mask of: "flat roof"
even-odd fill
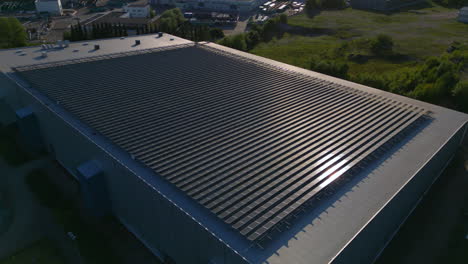
[[[332,179],[335,174],[327,173],[341,170],[348,164],[366,162],[371,145],[384,151],[385,162],[379,163],[348,189],[333,189],[332,203],[319,203],[310,208],[283,233],[262,249],[244,245],[229,244],[251,262],[286,263],[328,263],[338,254],[456,131],[463,127],[468,119],[465,114],[309,71],[210,43],[195,45],[189,41],[175,45],[161,46],[130,53],[124,52],[73,60],[59,61],[36,66],[18,65],[17,72],[32,88],[40,91],[92,128],[128,152],[204,206],[248,239],[255,240],[286,217],[277,217],[283,212],[289,214],[311,199],[320,177]],[[413,126],[426,117],[431,121],[411,135],[396,140],[398,154],[385,152],[390,138]],[[15,53],[10,50],[0,53],[0,61],[5,53]],[[228,244],[230,239],[218,233]],[[117,44],[120,40],[106,40]],[[367,152],[362,159],[356,158]]]
[[[427,112],[422,108],[379,97],[325,81],[282,71],[201,45],[184,46],[170,49],[161,49],[114,58],[103,57],[15,68],[19,75],[33,87],[46,95],[93,129],[103,135],[207,208],[250,240],[256,240],[296,211],[328,185],[342,176],[407,126],[413,123]]]

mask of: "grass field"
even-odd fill
[[[0,264],[19,264],[34,263],[61,264],[65,264],[65,262],[57,250],[50,241],[46,240],[42,240],[37,242],[29,247],[24,249],[9,257],[0,261]]]
[[[302,34],[295,30],[293,34],[287,34],[279,40],[261,44],[254,48],[251,53],[270,58],[301,67],[308,68],[312,56],[322,56],[342,43],[361,38],[372,38],[379,34],[386,34],[392,37],[394,41],[394,52],[405,56],[406,60],[390,61],[379,59],[371,59],[365,63],[349,63],[351,75],[356,72],[376,72],[391,71],[405,66],[409,66],[429,56],[437,56],[443,53],[453,41],[468,42],[468,24],[463,24],[456,21],[458,10],[446,8],[431,4],[419,9],[404,11],[388,15],[366,11],[350,9],[331,11],[324,11],[312,18],[308,18],[304,13],[289,18],[289,23],[292,27],[304,29]],[[323,32],[315,34],[313,32]]]

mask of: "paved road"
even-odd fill
[[[245,32],[248,23],[248,19],[246,19],[242,21],[238,21],[235,28],[233,29],[229,29],[223,30],[226,36],[227,35],[233,35]]]
[[[0,178],[1,182],[0,192],[9,197],[6,199],[11,202],[11,206],[13,209],[13,222],[9,228],[0,238],[0,259],[7,257],[43,238],[48,238],[53,241],[61,250],[63,255],[69,264],[82,263],[77,249],[70,239],[66,235],[63,229],[55,221],[49,209],[42,206],[35,199],[25,183],[25,177],[27,173],[36,168],[41,168],[49,166],[51,161],[46,158],[30,162],[18,168],[9,167],[4,161],[0,159]]]

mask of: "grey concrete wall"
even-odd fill
[[[27,92],[15,85],[5,84],[4,78],[0,83],[0,89],[5,93],[4,100],[8,102],[12,109],[24,106],[32,106],[38,121],[46,148],[53,146],[56,158],[72,173],[76,173],[77,166],[91,159],[98,161],[104,171],[110,198],[112,212],[123,224],[154,252],[158,251],[168,255],[178,263],[208,263],[215,258],[220,263],[243,263],[244,261],[228,247],[181,210],[162,196],[140,178],[135,175],[107,153],[65,122]]]
[[[372,263],[392,238],[401,225],[419,202],[426,192],[437,178],[451,159],[459,146],[464,134],[464,128],[462,128],[449,140],[447,144],[438,151],[426,165],[408,183],[386,206],[360,233],[341,253],[333,262],[335,264],[348,263]]]

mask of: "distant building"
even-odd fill
[[[136,17],[130,16],[128,12],[114,11],[105,14],[93,20],[87,22],[82,25],[92,27],[93,24],[100,24],[105,23],[116,24],[120,24],[125,26],[130,29],[134,29],[140,27],[148,26],[156,21],[157,17],[151,18],[149,16],[141,17]]]
[[[147,3],[132,3],[123,7],[123,9],[128,15],[128,17],[133,18],[145,18],[150,17],[150,13],[151,9],[149,4]]]
[[[63,11],[62,10],[62,6],[60,0],[35,0],[35,4],[37,12],[39,13],[46,12],[53,15],[62,15]]]
[[[468,23],[468,7],[464,7],[460,9],[458,19],[459,22]]]
[[[351,7],[358,9],[365,9],[385,12],[386,11],[391,11],[396,10],[403,7],[425,2],[427,0],[350,0],[349,4],[350,2]]]
[[[151,0],[151,4],[168,5],[174,5],[184,10],[207,10],[211,11],[234,12],[248,12],[253,10],[268,0]]]

